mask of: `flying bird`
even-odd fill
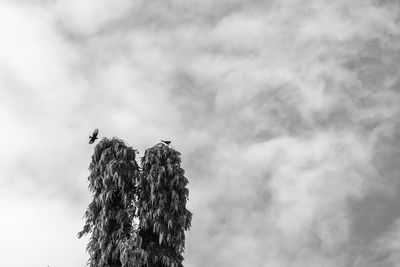
[[[96,139],[98,139],[97,135],[98,135],[99,130],[96,128],[93,133],[92,136],[89,136],[89,144],[93,144],[94,143]]]
[[[170,141],[168,141],[162,140],[160,141],[164,143],[167,145],[168,145],[172,142]]]

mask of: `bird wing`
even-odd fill
[[[96,128],[93,133],[92,135],[93,137],[97,136],[99,131],[98,128]]]

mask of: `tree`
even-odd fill
[[[137,190],[138,198],[137,197],[139,226],[138,231],[141,241],[141,247],[146,253],[145,266],[154,267],[162,266],[181,267],[183,259],[183,254],[185,243],[185,235],[184,231],[190,228],[192,216],[191,212],[186,209],[186,203],[188,198],[189,192],[186,186],[189,182],[184,175],[184,171],[181,167],[181,162],[180,153],[171,148],[167,145],[160,143],[146,151],[142,160],[142,170]]]
[[[111,139],[103,138],[95,147],[93,156],[89,168],[91,172],[88,178],[89,182],[89,188],[93,195],[93,199],[84,215],[86,221],[83,230],[77,234],[80,239],[85,234],[91,233],[90,241],[87,246],[87,250],[90,256],[88,263],[91,267],[104,267],[108,266],[117,267],[122,266],[120,259],[122,248],[126,245],[126,241],[130,238],[132,230],[132,220],[135,213],[134,199],[135,195],[135,182],[139,174],[139,168],[135,159],[136,155],[136,151],[132,148],[127,146],[123,141],[115,138]]]
[[[103,138],[96,147],[90,165],[89,188],[93,194],[93,200],[90,204],[85,214],[86,222],[84,228],[77,236],[81,237],[87,233],[92,233],[87,249],[90,256],[88,263],[91,267],[97,266],[126,267],[183,267],[182,262],[185,243],[185,231],[189,229],[192,216],[191,212],[186,209],[186,204],[189,192],[186,186],[188,182],[181,167],[180,153],[165,144],[160,143],[145,151],[145,154],[141,161],[143,170],[140,170],[135,160],[136,150],[128,146],[121,140],[114,138],[110,140]]]

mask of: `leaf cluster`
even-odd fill
[[[136,150],[126,145],[122,140],[115,138],[111,139],[103,138],[96,147],[90,164],[89,189],[93,194],[93,198],[84,216],[86,220],[83,230],[78,233],[78,237],[91,233],[90,240],[87,247],[90,257],[88,263],[92,267],[114,266],[137,267],[182,267],[183,256],[185,241],[185,231],[190,228],[192,213],[186,209],[189,192],[187,188],[188,181],[181,166],[180,153],[168,146],[161,143],[147,150],[141,160],[141,169],[136,163]],[[138,222],[137,226],[133,222]]]
[[[111,266],[120,262],[120,248],[125,246],[126,240],[130,238],[133,216],[135,213],[134,199],[135,195],[135,182],[139,174],[139,167],[136,161],[136,152],[133,148],[129,147],[121,140],[114,138],[110,140],[103,138],[96,147],[89,167],[90,173],[88,178],[89,182],[89,188],[93,195],[93,199],[84,215],[86,220],[83,230],[77,234],[79,238],[91,232],[91,236],[87,248],[90,257],[88,262],[91,267]]]
[[[137,190],[138,200],[138,215],[140,223],[139,229],[139,233],[142,238],[142,248],[149,253],[145,262],[149,266],[153,266],[160,262],[165,266],[182,266],[185,237],[184,231],[189,229],[191,224],[192,214],[186,208],[189,192],[186,187],[188,180],[184,175],[184,171],[181,167],[181,162],[180,153],[168,146],[163,144],[159,144],[147,150],[141,161],[142,168],[141,177],[139,181]]]

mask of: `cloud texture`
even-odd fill
[[[6,219],[0,223],[0,229],[13,229],[0,242],[3,251],[12,243],[5,266],[83,266],[87,258],[84,251],[85,240],[76,240],[75,234],[83,224],[82,216],[90,197],[86,187],[87,168],[93,148],[86,146],[86,136],[97,126],[102,136],[118,136],[141,151],[164,138],[170,138],[183,156],[183,164],[190,183],[189,209],[194,213],[193,226],[187,237],[185,267],[214,266],[331,267],[398,267],[400,236],[399,180],[400,102],[400,7],[397,1],[238,1],[149,1],[70,1],[0,1],[0,122],[2,126],[0,161],[1,204],[0,208]],[[29,258],[15,258],[23,243],[31,245]]]

